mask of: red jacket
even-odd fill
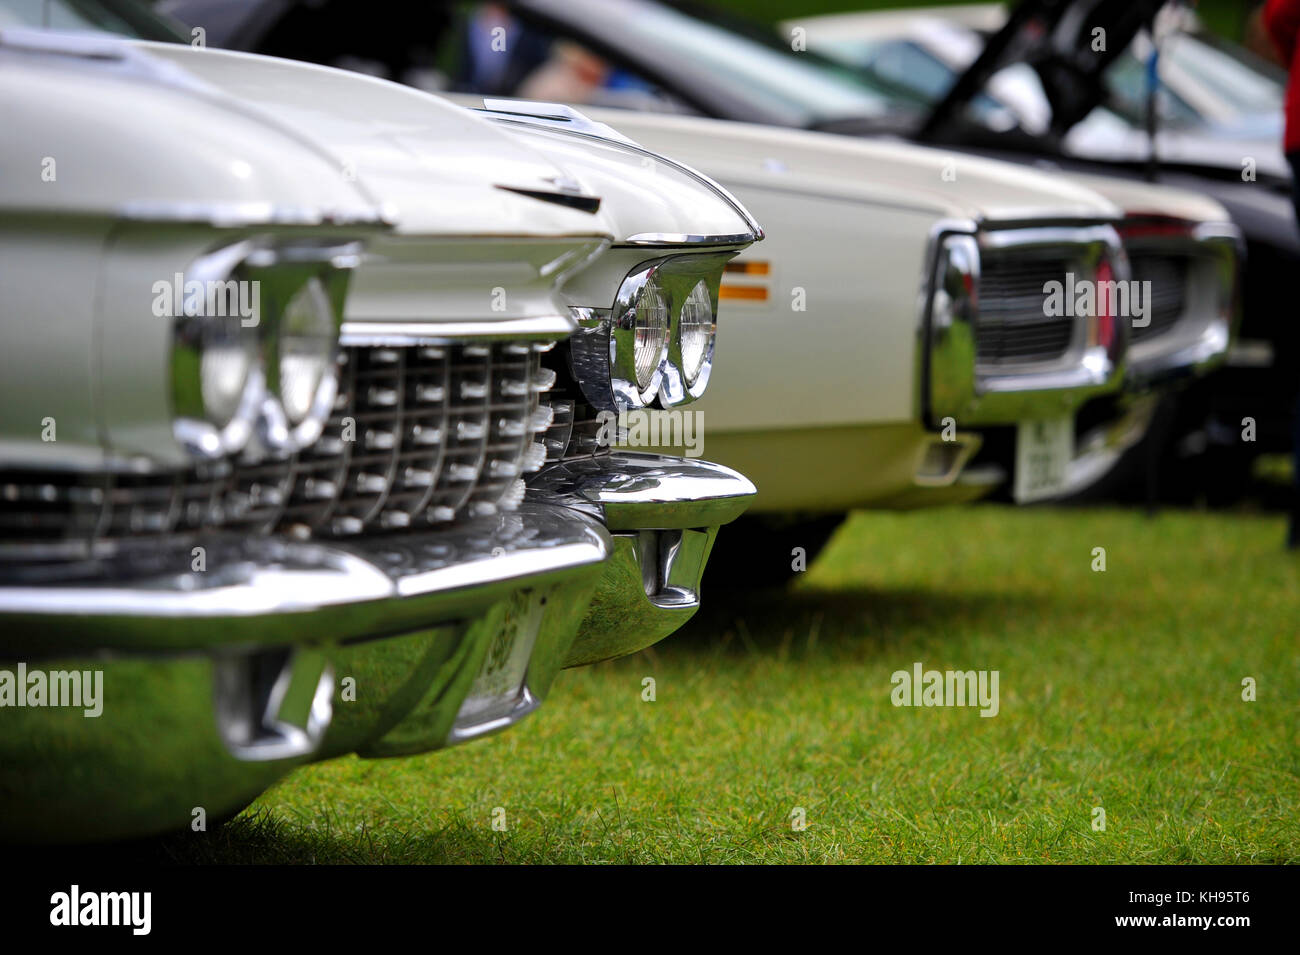
[[[1300,51],[1296,40],[1300,32],[1300,0],[1267,0],[1263,17],[1264,26],[1289,69],[1289,74],[1286,98],[1286,125],[1284,148],[1287,153],[1300,152],[1300,59],[1296,58]]]

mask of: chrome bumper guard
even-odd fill
[[[637,453],[614,453],[548,467],[530,481],[530,494],[599,518],[615,536],[613,552],[574,643],[563,665],[569,668],[630,654],[656,642],[682,626],[700,606],[700,580],[719,527],[735,519],[749,506],[756,492],[754,485],[736,471],[710,462]]]

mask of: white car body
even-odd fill
[[[754,512],[842,511],[852,507],[906,507],[977,497],[1008,476],[993,469],[961,467],[978,448],[979,435],[965,434],[969,452],[941,474],[930,473],[938,435],[922,413],[923,310],[936,230],[957,220],[992,228],[1007,224],[1107,221],[1122,225],[1126,216],[1180,221],[1217,249],[1188,289],[1188,306],[1170,335],[1129,346],[1129,385],[1139,388],[1172,365],[1187,371],[1202,370],[1223,358],[1232,318],[1232,278],[1217,271],[1227,256],[1235,265],[1236,233],[1219,204],[1188,192],[1097,177],[1076,177],[905,144],[696,118],[584,108],[586,112],[648,147],[686,160],[723,184],[766,224],[768,239],[737,257],[736,266],[764,262],[765,274],[727,276],[718,340],[723,351],[709,394],[695,406],[703,412],[707,454],[751,474],[760,491]],[[1135,422],[1108,422],[1103,436],[1080,434],[1067,491],[1082,489],[1143,432],[1142,407]],[[1081,401],[1055,396],[1024,409],[1021,420],[1076,411]],[[781,396],[757,416],[752,409],[772,394]]]

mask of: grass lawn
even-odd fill
[[[689,627],[647,653],[562,675],[542,711],[506,734],[445,752],[401,760],[345,760],[298,770],[226,828],[157,846],[166,856],[186,861],[395,862],[1300,862],[1300,558],[1284,556],[1282,520],[1250,515],[1068,511],[987,506],[899,515],[857,514],[791,592],[711,602]],[[972,708],[894,707],[890,675],[919,661],[928,669],[999,670],[1000,713],[988,719]],[[1255,678],[1258,701],[1242,701],[1242,678]],[[1092,571],[1094,547],[1106,548],[1106,572]],[[646,676],[656,680],[654,703],[641,700]],[[1093,830],[1094,806],[1105,809],[1105,831]],[[504,810],[505,831],[493,830],[493,810]],[[796,806],[806,814],[806,830],[794,831]]]

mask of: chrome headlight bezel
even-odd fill
[[[674,275],[672,307],[673,331],[659,396],[659,404],[666,408],[686,405],[700,398],[707,388],[711,374],[716,344],[718,303],[722,269],[730,255],[714,257],[714,261],[703,263],[697,261],[680,263],[681,271]],[[710,322],[707,342],[698,368],[693,378],[687,375],[687,365],[682,348],[682,316],[694,293],[701,287],[707,296]]]
[[[580,329],[569,339],[573,373],[586,399],[596,410],[627,411],[656,406],[667,408],[688,404],[701,396],[707,387],[715,353],[719,291],[724,266],[736,253],[735,249],[720,252],[675,254],[640,263],[620,284],[612,309],[573,308]],[[635,329],[636,306],[644,294],[663,295],[668,314],[668,332],[653,378],[643,384],[636,378]],[[687,378],[682,352],[681,321],[683,310],[693,291],[702,284],[708,295],[711,323],[708,343],[693,380]]]
[[[193,458],[213,460],[244,452],[294,453],[318,439],[330,414],[338,389],[339,334],[350,271],[360,262],[360,244],[352,241],[287,240],[277,241],[247,239],[219,248],[197,259],[183,274],[185,287],[211,288],[210,283],[249,282],[253,304],[252,315],[239,317],[241,331],[255,357],[233,416],[227,422],[212,414],[203,398],[202,353],[204,338],[214,321],[229,321],[229,316],[208,314],[186,297],[187,306],[174,321],[171,363],[174,437]],[[284,407],[281,376],[281,353],[284,312],[297,293],[315,282],[330,316],[323,325],[326,359],[306,413],[293,421]]]

